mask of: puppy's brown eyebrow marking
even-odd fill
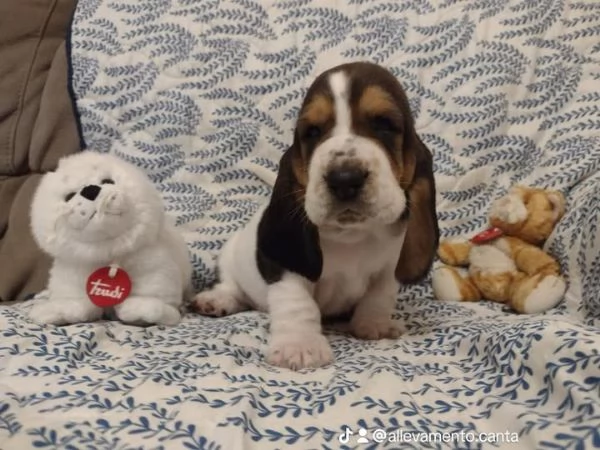
[[[378,85],[372,85],[365,88],[363,91],[358,104],[359,110],[366,115],[376,115],[399,111],[391,95]]]
[[[304,108],[301,119],[311,124],[323,124],[330,120],[334,114],[333,104],[330,98],[322,94],[316,94]]]

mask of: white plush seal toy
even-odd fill
[[[53,257],[48,284],[48,299],[35,304],[30,311],[30,318],[38,323],[60,325],[99,320],[105,311],[113,312],[123,322],[142,325],[175,325],[181,320],[180,308],[185,297],[191,293],[191,266],[187,246],[175,227],[168,222],[160,195],[143,172],[136,167],[112,155],[85,151],[61,159],[56,170],[44,175],[35,193],[31,208],[31,224],[34,237],[41,248]]]

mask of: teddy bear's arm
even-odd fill
[[[450,266],[467,266],[469,263],[469,255],[472,245],[469,241],[461,241],[445,240],[440,243],[438,250],[438,255],[441,261]]]
[[[528,275],[542,274],[552,274],[559,275],[560,267],[557,261],[540,248],[525,242],[520,239],[512,237],[507,237],[498,240],[495,246],[513,259],[518,269]]]

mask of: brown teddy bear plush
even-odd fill
[[[506,304],[518,313],[539,313],[554,307],[562,298],[566,289],[566,284],[557,261],[540,248],[565,212],[565,200],[561,192],[520,186],[515,186],[503,197],[494,202],[489,213],[489,222],[492,227],[468,241],[447,240],[440,243],[438,254],[444,265],[434,270],[432,279],[434,295],[441,301],[468,301],[489,300]]]

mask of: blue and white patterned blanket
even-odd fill
[[[407,89],[420,135],[435,154],[440,222],[444,236],[470,236],[484,228],[488,204],[516,182],[561,189],[568,197],[568,211],[546,247],[558,257],[570,284],[564,303],[546,314],[520,317],[490,303],[454,304],[433,301],[429,282],[402,290],[396,314],[408,324],[409,332],[395,342],[361,342],[333,330],[329,333],[337,361],[329,367],[295,374],[263,363],[268,317],[255,311],[217,320],[189,315],[177,328],[138,328],[117,323],[99,323],[58,328],[34,326],[25,316],[32,303],[0,308],[0,445],[1,449],[113,449],[374,448],[384,429],[393,448],[589,448],[600,445],[600,2],[593,0],[79,0],[71,35],[73,88],[86,144],[95,151],[111,151],[143,167],[163,193],[169,212],[185,234],[193,254],[196,288],[202,288],[214,279],[214,258],[224,241],[248,219],[259,203],[268,197],[280,153],[288,146],[302,95],[318,72],[343,61],[368,59],[390,67]],[[346,426],[354,432],[346,445],[337,439]],[[358,444],[360,427],[367,429],[368,444]]]

